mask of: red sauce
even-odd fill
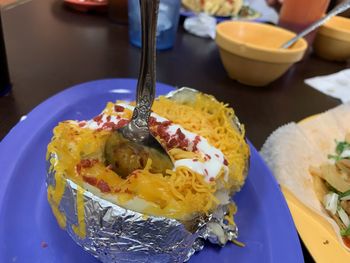
[[[228,165],[228,161],[225,159],[224,158],[223,164],[227,166]]]
[[[350,239],[348,237],[344,237],[342,238],[343,240],[345,245],[349,248],[350,248]]]

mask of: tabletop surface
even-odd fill
[[[127,26],[113,23],[105,15],[90,13],[78,13],[65,8],[60,0],[30,0],[25,3],[9,9],[3,9],[2,13],[3,27],[12,86],[11,94],[0,98],[0,141],[19,120],[23,116],[44,100],[62,90],[79,83],[106,78],[137,78],[139,66],[140,50],[129,44]],[[340,101],[324,95],[304,84],[304,79],[320,75],[330,74],[349,67],[349,63],[333,63],[322,60],[313,55],[298,63],[286,73],[283,77],[266,87],[257,88],[249,87],[232,80],[227,76],[220,59],[217,47],[213,40],[199,38],[185,32],[180,25],[175,45],[172,50],[157,52],[157,81],[179,87],[188,86],[212,94],[220,100],[230,104],[235,110],[241,121],[246,125],[247,136],[259,150],[269,134],[281,125],[293,121],[298,121],[308,116],[336,106]]]

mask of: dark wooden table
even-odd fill
[[[13,85],[12,91],[9,95],[0,98],[0,139],[4,137],[19,120],[21,116],[26,114],[44,100],[62,90],[76,84],[92,80],[107,78],[136,78],[138,73],[140,50],[129,44],[127,26],[113,24],[103,15],[77,13],[63,7],[60,0],[32,0],[32,1],[3,12],[2,16],[11,78]],[[319,75],[333,73],[348,67],[349,63],[333,63],[322,60],[314,56],[310,56],[293,67],[288,73],[268,87],[254,88],[240,84],[228,78],[220,61],[218,50],[214,41],[196,37],[186,33],[180,26],[175,46],[172,50],[159,52],[157,59],[157,74],[158,81],[177,86],[188,86],[214,95],[220,100],[228,103],[233,106],[241,120],[246,126],[248,137],[259,150],[268,135],[279,126],[287,122],[300,120],[307,116],[332,108],[341,102],[316,91],[304,84],[304,79]]]

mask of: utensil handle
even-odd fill
[[[301,38],[307,35],[317,28],[324,24],[326,22],[331,18],[336,15],[345,11],[350,8],[350,1],[346,1],[346,2],[340,4],[333,8],[327,15],[313,23],[307,28],[296,36],[285,43],[280,47],[283,48],[288,48],[290,47],[297,41]]]
[[[141,61],[137,87],[136,105],[131,122],[139,128],[148,130],[148,121],[151,113],[151,109],[155,96],[156,74],[156,40],[157,22],[159,6],[159,0],[140,0],[141,21],[142,35],[142,46]]]

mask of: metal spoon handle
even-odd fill
[[[159,6],[159,0],[140,0],[141,19],[142,37],[142,48],[140,69],[139,74],[137,88],[136,107],[135,107],[131,121],[135,129],[146,131],[148,131],[148,122],[151,111],[151,107],[153,103],[155,95],[156,75],[156,71],[155,67],[156,61],[156,39],[157,21]]]
[[[283,48],[288,48],[301,38],[307,35],[314,30],[322,25],[326,22],[332,17],[336,15],[345,11],[350,8],[350,1],[346,1],[346,2],[340,4],[333,8],[327,15],[313,23],[307,28],[296,36],[285,43],[280,47]]]

